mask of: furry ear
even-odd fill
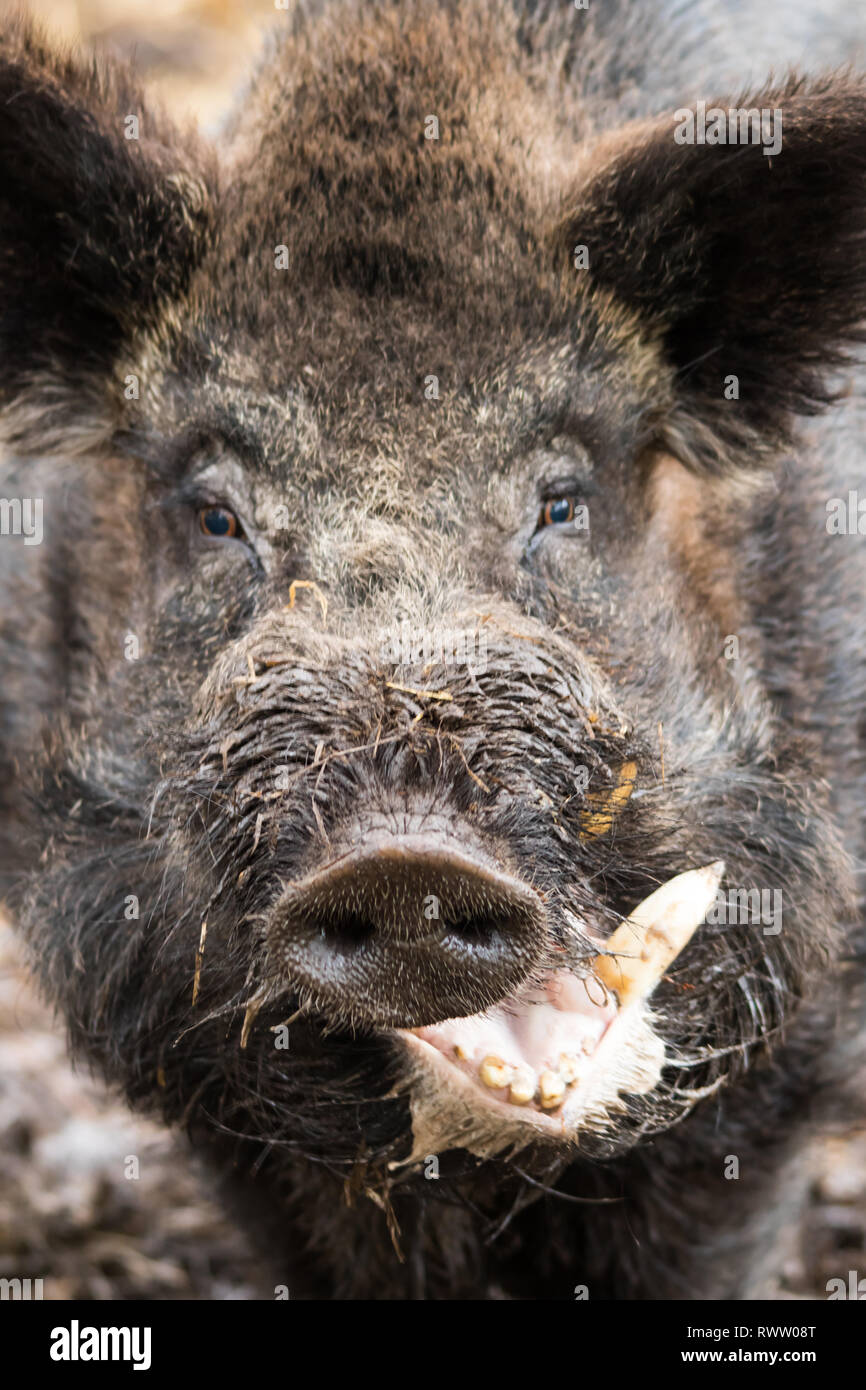
[[[845,348],[863,340],[866,291],[866,85],[841,75],[814,81],[792,79],[784,86],[696,109],[691,129],[684,110],[619,134],[609,146],[602,146],[584,183],[568,200],[575,209],[558,230],[571,258],[575,244],[587,246],[589,283],[604,287],[638,314],[675,371],[675,407],[668,426],[679,450],[705,466],[753,460],[788,443],[794,415],[815,412],[834,398],[827,381],[831,370],[846,360]],[[688,136],[726,132],[730,142],[747,135],[757,143],[688,143]],[[752,112],[752,121],[732,128],[729,113]],[[765,153],[781,131],[779,153]],[[762,135],[754,116],[766,111]],[[713,106],[725,114],[723,124],[713,113]]]
[[[126,67],[53,49],[37,27],[21,17],[0,24],[0,406],[5,412],[3,432],[6,440],[25,447],[49,447],[74,433],[74,421],[96,409],[105,414],[110,375],[123,344],[155,322],[160,305],[183,292],[208,240],[210,183],[206,166],[191,141],[182,141],[164,119],[148,110]]]

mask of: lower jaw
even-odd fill
[[[413,1072],[410,1093],[413,1115],[413,1151],[406,1163],[446,1147],[459,1146],[483,1158],[505,1150],[516,1150],[533,1142],[576,1143],[583,1130],[609,1130],[612,1122],[627,1109],[626,1096],[650,1093],[658,1084],[665,1061],[665,1045],[653,1028],[651,1012],[642,1004],[615,1012],[590,1055],[584,1057],[580,1075],[567,1085],[559,1105],[544,1107],[538,1092],[528,1104],[514,1104],[508,1087],[489,1088],[471,1074],[471,1062],[465,1065],[424,1036],[435,1030],[397,1030],[396,1035],[408,1053]]]
[[[549,973],[541,984],[524,990],[485,1014],[420,1028],[394,1030],[411,1063],[407,1089],[413,1118],[413,1149],[405,1164],[455,1146],[485,1158],[540,1141],[574,1145],[585,1131],[612,1138],[616,1122],[629,1108],[628,1097],[644,1096],[658,1087],[666,1060],[664,1043],[654,1028],[649,998],[658,980],[704,919],[725,868],[719,863],[676,876],[644,901],[610,939],[586,981],[563,970]]]

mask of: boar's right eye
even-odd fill
[[[573,519],[575,514],[574,499],[570,496],[561,496],[544,503],[539,513],[538,524],[539,528],[546,526],[566,523]]]
[[[213,539],[222,539],[239,538],[243,536],[242,528],[236,514],[228,508],[223,506],[207,506],[199,508],[198,517],[200,529],[207,536]]]

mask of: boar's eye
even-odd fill
[[[538,528],[565,523],[573,520],[575,513],[575,506],[574,499],[569,496],[560,496],[544,502],[539,513]]]
[[[241,537],[243,533],[240,523],[235,513],[225,506],[204,506],[199,509],[198,516],[199,525],[202,532],[209,537],[215,539],[225,539]]]

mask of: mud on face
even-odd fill
[[[483,1157],[533,1148],[609,1155],[672,1123],[768,1044],[826,952],[826,900],[838,887],[824,872],[838,854],[823,818],[776,764],[730,748],[724,710],[704,691],[699,710],[670,722],[663,780],[656,730],[636,727],[597,663],[545,624],[499,605],[455,615],[455,630],[485,627],[486,668],[382,664],[383,632],[336,636],[317,602],[265,612],[178,698],[167,671],[154,671],[137,758],[163,770],[152,784],[127,785],[127,816],[106,815],[107,790],[94,779],[100,752],[91,746],[52,789],[58,814],[53,866],[32,896],[27,916],[50,923],[53,976],[63,980],[78,1043],[139,1101],[158,1102],[170,1118],[239,1138],[247,1162],[265,1145],[270,1165],[290,1164],[300,1154],[349,1173],[358,1154],[391,1185],[393,1165],[457,1147]],[[698,933],[617,1038],[618,999],[595,970],[605,942],[639,901],[682,870],[724,856],[732,883],[775,883],[784,851],[786,931],[769,937],[758,922]],[[565,1118],[582,1088],[591,1090],[577,1124]],[[435,1025],[470,1016],[469,1025],[438,1037]],[[422,1055],[414,1038],[431,1040],[438,1059]],[[499,1054],[509,1076],[491,1075],[489,1060]],[[124,912],[131,894],[141,906],[138,922]]]

